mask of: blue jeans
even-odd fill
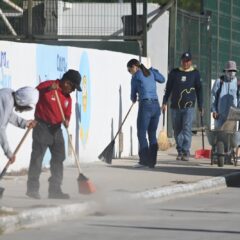
[[[194,113],[194,108],[187,108],[183,109],[171,109],[172,115],[172,121],[174,133],[174,135],[176,143],[176,148],[178,152],[178,154],[183,154],[188,155],[190,154],[190,150],[192,138],[192,131],[191,133],[193,119]]]
[[[139,107],[137,121],[137,133],[139,144],[139,159],[140,157],[139,163],[150,167],[154,167],[156,163],[158,147],[156,133],[159,121],[160,114],[161,112],[159,104],[160,103],[156,100],[141,100],[139,103]],[[147,138],[147,133],[148,135],[148,141]]]

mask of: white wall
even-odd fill
[[[116,133],[118,127],[119,109],[119,87],[122,86],[122,115],[124,116],[128,110],[131,104],[130,97],[130,81],[131,77],[127,71],[126,67],[126,63],[133,57],[137,58],[137,56],[107,51],[103,51],[70,47],[60,47],[43,45],[16,43],[0,41],[0,53],[2,57],[0,64],[0,88],[9,87],[15,90],[20,87],[27,85],[35,87],[38,83],[47,79],[55,79],[61,77],[64,71],[70,68],[80,70],[82,77],[86,76],[85,88],[82,81],[82,86],[84,90],[78,97],[76,102],[76,93],[72,94],[73,100],[73,104],[70,131],[73,136],[73,140],[75,144],[76,123],[75,110],[75,102],[81,104],[81,120],[80,125],[83,128],[78,132],[79,142],[80,160],[86,162],[97,161],[97,157],[104,148],[111,140],[111,124],[112,118],[114,123],[114,133]],[[136,105],[123,128],[124,138],[124,151],[122,156],[128,156],[130,152],[130,126],[133,126],[133,148],[134,154],[137,154],[138,146],[136,134],[136,127],[137,105]],[[29,136],[17,155],[17,160],[11,167],[12,170],[17,170],[28,167],[31,151],[31,136]],[[25,130],[20,129],[9,124],[7,128],[7,134],[10,145],[13,151],[23,135]],[[2,168],[7,160],[3,153],[2,149],[0,149],[0,167]],[[18,114],[28,119],[33,117],[33,112]],[[44,165],[48,166],[50,156],[48,153],[44,160]],[[86,109],[83,109],[82,99],[87,102]],[[71,163],[73,159],[69,158],[65,163]],[[116,152],[118,145],[116,141]],[[64,134],[66,140],[66,133]]]

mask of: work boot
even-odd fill
[[[71,197],[67,194],[62,192],[61,187],[59,185],[51,184],[49,185],[49,189],[48,193],[49,191],[48,198],[51,199],[68,199]]]
[[[185,161],[189,161],[189,154],[183,154],[182,157],[182,159],[180,160]]]
[[[26,194],[28,197],[35,199],[41,199],[41,197],[39,193],[40,192],[34,191],[27,191]]]
[[[61,192],[63,191],[60,191],[56,192],[49,192],[48,198],[51,199],[70,199],[70,198],[69,194],[65,193]]]
[[[178,153],[177,158],[176,156],[176,160],[182,160],[182,153]]]

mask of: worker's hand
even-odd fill
[[[55,81],[49,88],[49,90],[56,90],[60,87],[59,86]]]
[[[16,156],[14,154],[13,156],[9,158],[9,160],[11,164],[15,162],[16,158]]]
[[[66,128],[70,127],[69,126],[69,120],[65,120],[63,123]]]
[[[165,104],[163,104],[162,107],[162,112],[165,113],[167,109],[167,105]]]
[[[28,120],[26,126],[28,128],[32,128],[36,127],[37,123],[37,121],[35,120]]]
[[[217,112],[213,112],[212,115],[212,116],[215,120],[219,118],[217,117],[219,116]]]

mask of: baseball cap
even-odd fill
[[[181,60],[190,61],[192,58],[192,56],[190,52],[184,52],[181,57]]]
[[[81,76],[79,72],[75,70],[71,69],[70,68],[67,72],[66,71],[62,77],[62,80],[68,80],[72,82],[77,90],[79,91],[83,91],[82,90],[80,86],[81,80]]]

